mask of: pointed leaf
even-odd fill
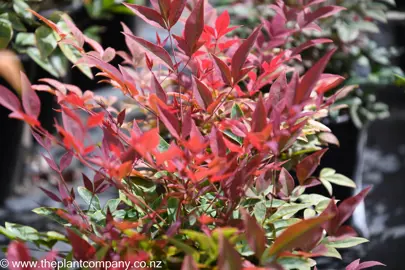
[[[68,151],[68,152],[64,154],[61,158],[60,163],[60,170],[62,171],[68,167],[71,163],[73,158],[73,153],[72,151]]]
[[[124,35],[125,35],[132,39],[142,46],[158,58],[162,60],[167,66],[169,68],[174,71],[174,66],[171,58],[169,54],[163,47],[159,46],[156,45],[142,38],[134,36],[134,35],[128,33],[124,33]]]
[[[170,27],[172,27],[177,23],[181,16],[185,7],[187,0],[173,0],[170,5],[169,19],[168,17],[168,19]]]
[[[157,79],[154,73],[152,72],[151,86],[151,90],[155,93],[160,100],[166,103],[167,101],[167,97],[166,93]]]
[[[0,86],[0,105],[14,112],[22,111],[21,110],[21,104],[19,100],[14,93],[5,87],[1,85]]]
[[[139,17],[147,23],[155,27],[167,29],[164,21],[163,18],[159,12],[153,9],[149,8],[145,6],[127,3],[122,3],[126,6]]]
[[[73,251],[73,255],[76,260],[90,261],[90,260],[94,259],[94,255],[96,254],[96,249],[70,229],[67,229],[68,237],[69,241],[72,246]]]
[[[32,88],[31,84],[26,75],[22,72],[21,71],[21,76],[22,96],[23,106],[25,111],[28,115],[33,117],[37,119],[40,113],[41,103],[39,98],[35,91]]]
[[[250,51],[254,45],[257,38],[260,32],[262,26],[258,26],[252,33],[240,46],[233,55],[231,67],[232,67],[232,76],[234,80],[233,82],[236,83],[240,78],[240,73],[243,68],[243,66],[246,61]]]
[[[215,55],[212,55],[221,73],[222,78],[225,84],[226,83],[228,85],[232,85],[232,79],[231,72],[227,64]]]
[[[370,190],[371,190],[371,186],[367,188],[366,188],[356,195],[347,199],[340,203],[338,207],[339,215],[339,220],[338,224],[341,225],[351,216],[356,208],[364,199],[367,195]]]
[[[199,0],[186,21],[184,31],[184,37],[187,44],[189,48],[191,53],[194,53],[196,50],[195,46],[199,40],[202,33],[204,29],[204,0]]]
[[[176,116],[166,108],[160,104],[158,104],[159,117],[166,127],[171,134],[173,136],[176,138],[180,138],[179,133],[180,135],[180,127],[179,122]]]
[[[322,149],[304,158],[296,167],[297,177],[300,183],[300,185],[304,185],[306,180],[312,175],[320,163],[320,160],[325,153],[328,149]]]
[[[256,257],[260,259],[266,247],[266,237],[265,232],[261,226],[259,226],[259,225],[255,219],[249,215],[247,211],[243,210],[242,213],[245,229],[245,233],[247,241],[250,247],[255,253]]]
[[[219,241],[219,252],[218,265],[218,269],[225,270],[242,270],[242,261],[240,255],[224,236],[223,234],[220,234]]]
[[[278,236],[268,252],[268,254],[263,255],[269,257],[274,257],[278,256],[281,252],[285,251],[289,251],[294,249],[303,245],[308,241],[307,237],[312,235],[312,233],[321,227],[321,225],[333,217],[334,216],[330,216],[322,215],[315,218],[304,220],[294,224],[289,227]]]
[[[298,86],[297,90],[295,94],[294,102],[295,104],[299,104],[306,100],[310,95],[313,89],[317,83],[330,59],[336,50],[337,49],[333,49],[328,52],[314,65],[306,72]]]
[[[194,77],[194,80],[196,84],[195,90],[194,96],[196,99],[198,103],[203,109],[207,109],[213,102],[213,99],[212,94],[209,88],[202,82],[198,79],[199,78]]]
[[[256,104],[256,107],[253,113],[252,118],[252,131],[255,132],[259,132],[263,130],[266,127],[267,123],[267,115],[265,106],[263,100],[262,95],[260,95],[259,99]]]

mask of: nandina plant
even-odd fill
[[[89,91],[83,92],[75,86],[44,78],[33,86],[22,73],[22,102],[8,89],[0,86],[0,104],[11,110],[10,117],[21,119],[30,126],[33,136],[44,149],[43,157],[61,179],[55,190],[42,189],[51,199],[62,204],[62,208],[37,207],[34,212],[48,217],[66,227],[66,234],[52,232],[42,233],[30,227],[7,223],[0,231],[12,240],[6,255],[10,261],[33,261],[25,242],[31,242],[45,252],[48,260],[58,259],[113,262],[160,261],[163,269],[316,269],[316,257],[326,256],[342,258],[338,250],[367,242],[345,223],[371,188],[366,189],[342,202],[316,194],[305,194],[305,188],[322,183],[332,189],[332,184],[355,187],[354,182],[332,169],[323,169],[318,177],[313,175],[329,143],[339,143],[328,128],[318,121],[327,115],[328,108],[348,89],[343,89],[328,98],[324,95],[342,80],[340,76],[322,73],[335,50],[328,52],[301,77],[293,64],[307,45],[297,49],[273,49],[271,59],[262,59],[256,41],[262,30],[261,24],[244,40],[230,35],[236,27],[231,25],[228,12],[219,14],[203,0],[192,3],[180,0],[152,2],[152,8],[131,4],[125,5],[146,22],[167,32],[168,36],[153,43],[135,35],[123,24],[123,31],[129,52],[117,52],[111,48],[105,49],[84,34],[65,16],[66,28],[62,29],[50,21],[31,11],[59,36],[59,42],[75,48],[81,53],[81,59],[75,64],[86,65],[97,70],[102,82],[109,83],[128,98],[124,110],[113,106],[114,96],[109,99],[99,97]],[[58,135],[48,133],[38,120],[41,106],[36,91],[46,91],[55,96],[59,105],[60,119],[54,122]],[[83,175],[83,186],[72,187],[64,179],[63,172],[74,159],[92,171],[93,175]],[[112,186],[119,191],[119,196],[101,205],[98,196]],[[363,262],[357,260],[346,268],[353,270],[382,264],[376,262]],[[52,249],[57,241],[69,243],[72,249],[68,254]],[[59,161],[51,154],[54,147],[65,148],[66,152]],[[142,120],[131,118],[129,112],[134,109],[146,113]],[[184,24],[183,33],[175,36],[171,29],[178,23]],[[338,12],[340,8],[331,6],[327,12],[316,10],[324,17]],[[124,60],[117,68],[108,63],[118,55]],[[91,131],[102,131],[102,141],[96,141]],[[84,208],[80,207],[75,195],[80,196],[88,205]],[[265,94],[260,91],[264,85],[271,85],[270,92]],[[181,17],[185,8],[190,9],[187,18]]]
[[[240,29],[238,33],[244,37],[247,33],[246,29],[253,28],[258,22],[263,21],[266,34],[264,38],[258,38],[265,41],[267,37],[271,37],[270,42],[265,42],[259,45],[264,52],[266,48],[272,47],[293,48],[305,43],[309,44],[317,40],[317,45],[310,48],[301,54],[303,61],[298,63],[302,69],[307,70],[323,55],[333,47],[338,47],[338,51],[334,54],[326,68],[326,72],[342,75],[347,79],[345,85],[365,84],[364,88],[360,87],[335,105],[350,107],[340,111],[341,114],[350,114],[352,121],[357,127],[361,127],[366,122],[387,117],[389,115],[388,106],[377,99],[374,88],[370,89],[370,84],[384,85],[393,83],[395,79],[395,74],[400,75],[404,72],[391,61],[400,55],[398,48],[382,46],[372,39],[379,31],[379,26],[387,22],[387,11],[395,6],[395,1],[363,0],[332,0],[324,1],[302,0],[266,0],[230,1],[216,0],[212,2],[221,9],[230,11],[234,24],[243,24],[249,26]],[[331,9],[329,5],[337,5],[343,10],[331,16],[322,16]],[[295,10],[305,11],[306,20],[301,19]],[[339,110],[333,110],[332,118],[339,121]],[[319,20],[315,25],[310,22],[311,18]],[[313,12],[317,10],[323,10],[323,12]]]

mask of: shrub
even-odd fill
[[[367,84],[354,91],[338,104],[344,104],[351,109],[342,112],[349,113],[355,125],[359,128],[368,121],[385,118],[389,115],[388,106],[378,101],[374,91],[369,89],[370,84],[392,84],[395,79],[395,74],[402,75],[402,70],[391,62],[401,53],[396,47],[385,47],[378,44],[372,37],[379,33],[379,27],[387,22],[387,13],[388,9],[395,6],[395,1],[344,0],[314,1],[302,1],[294,0],[279,1],[271,0],[257,1],[253,0],[240,2],[218,0],[213,2],[221,9],[229,10],[234,23],[248,25],[253,28],[264,16],[264,22],[275,30],[274,23],[267,24],[273,20],[286,22],[286,26],[303,25],[295,15],[297,10],[303,10],[308,8],[323,9],[326,13],[328,9],[327,5],[338,5],[344,9],[336,15],[319,18],[319,25],[308,25],[306,30],[300,34],[295,33],[285,36],[273,33],[277,38],[271,42],[273,47],[282,44],[283,48],[297,47],[306,42],[310,42],[315,39],[321,42],[302,53],[303,60],[300,64],[301,68],[308,69],[333,46],[338,46],[338,51],[331,59],[326,68],[327,73],[339,74],[347,78],[346,85]],[[267,7],[277,2],[282,3],[282,9],[272,9]],[[246,36],[246,27],[240,31],[239,35]],[[315,17],[320,14],[309,12],[307,16]],[[331,116],[336,119],[339,115],[337,110]],[[285,23],[280,23],[276,25],[283,28]],[[289,42],[283,42],[286,37]]]
[[[259,57],[264,53],[257,48],[257,39],[263,29],[260,24],[245,40],[226,36],[236,28],[230,25],[227,11],[219,15],[203,0],[191,6],[180,0],[153,3],[153,8],[127,3],[128,8],[148,23],[167,31],[168,37],[153,43],[136,36],[124,25],[124,33],[129,52],[116,52],[111,48],[104,49],[93,40],[86,38],[71,21],[65,21],[69,29],[64,29],[37,14],[59,37],[59,43],[74,47],[82,54],[77,64],[89,66],[99,71],[97,75],[123,93],[131,103],[122,111],[113,106],[112,100],[98,97],[89,91],[83,92],[75,86],[48,79],[41,80],[41,84],[32,85],[22,73],[22,102],[7,89],[0,87],[0,104],[11,110],[10,117],[21,119],[30,125],[34,137],[44,148],[44,159],[61,178],[56,192],[43,189],[50,198],[63,204],[63,208],[38,207],[34,212],[48,217],[66,227],[67,236],[57,233],[41,233],[30,227],[8,224],[0,231],[13,240],[7,252],[9,260],[31,260],[28,249],[23,242],[31,242],[48,253],[49,260],[60,258],[91,261],[161,261],[165,269],[308,269],[316,265],[314,258],[321,256],[341,257],[336,248],[346,248],[368,241],[360,237],[345,223],[371,188],[366,189],[337,205],[335,199],[305,192],[306,187],[322,183],[355,186],[351,180],[330,169],[323,169],[318,177],[313,175],[329,143],[337,143],[337,139],[319,120],[327,115],[328,109],[347,89],[343,89],[328,98],[325,94],[343,80],[340,76],[322,73],[335,50],[329,51],[301,77],[293,64],[293,60],[300,60],[299,49],[270,49],[271,55],[267,60]],[[54,124],[59,135],[52,135],[43,128],[38,120],[40,104],[36,91],[47,91],[57,97],[61,119]],[[83,174],[83,185],[74,189],[65,182],[62,173],[68,166],[75,158],[95,174],[91,177]],[[174,35],[171,28],[180,20],[184,8],[191,8],[182,35]],[[99,194],[114,186],[120,195],[101,206]],[[59,241],[69,243],[73,249],[67,255],[51,249]],[[355,261],[346,269],[361,269],[380,263]],[[55,147],[63,147],[67,152],[59,161],[55,159],[50,150]],[[328,12],[317,10],[321,18],[339,12],[339,7],[329,7]],[[145,112],[143,120],[131,119],[130,112],[135,109]],[[124,61],[118,68],[108,64],[117,53]],[[92,130],[102,131],[102,141],[95,141],[91,134]],[[260,90],[265,85],[272,85],[268,94],[262,94]],[[85,208],[79,206],[76,194],[88,204]],[[304,11],[296,10],[296,16],[301,16]],[[92,51],[84,51],[88,45]]]

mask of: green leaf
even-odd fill
[[[15,13],[11,12],[7,12],[0,15],[0,18],[3,18],[11,23],[13,29],[20,32],[24,32],[28,30],[26,28],[24,25],[21,21],[19,17],[17,17]]]
[[[57,46],[57,40],[54,33],[52,29],[46,26],[41,26],[36,29],[35,34],[37,46],[39,50],[42,57],[46,58],[54,51]]]
[[[335,173],[335,171],[330,169],[326,168],[320,172],[320,178],[321,182],[326,181],[337,185],[349,187],[354,188],[356,188],[356,185],[352,180],[345,176],[344,175]]]
[[[29,22],[34,21],[34,17],[32,13],[31,13],[26,9],[29,9],[30,8],[28,4],[27,4],[22,0],[13,0],[13,8],[17,15],[23,18],[27,21]]]
[[[18,46],[23,46],[21,47],[28,46],[35,46],[35,34],[33,33],[18,33],[16,36],[15,44]]]
[[[103,212],[106,213],[108,208],[109,208],[111,213],[113,213],[117,208],[121,201],[121,199],[117,198],[119,199],[112,199],[108,200],[104,207]]]
[[[197,262],[199,258],[199,254],[197,250],[190,246],[174,238],[168,238],[168,241],[174,245],[176,247],[185,253],[189,255],[193,256],[193,257]]]
[[[231,114],[231,118],[234,119],[238,119],[244,116],[244,114],[242,110],[241,109],[238,104],[235,103],[232,107]]]
[[[194,231],[192,230],[181,230],[181,233],[185,235],[190,239],[198,243],[201,250],[207,251],[212,254],[216,254],[216,253],[218,249],[216,244],[211,237],[210,237],[203,233]]]
[[[229,130],[225,130],[224,132],[223,130],[223,133],[236,142],[240,145],[244,144],[243,143],[243,138],[238,136],[234,134]]]
[[[0,49],[1,49],[7,48],[8,45],[11,40],[13,35],[13,31],[12,26],[10,22],[4,19],[0,18]]]
[[[356,24],[357,28],[361,31],[373,33],[378,33],[379,31],[379,29],[377,25],[371,22],[367,21],[357,21]]]
[[[179,200],[177,198],[171,197],[168,199],[167,210],[169,221],[169,223],[172,223],[176,221],[177,219],[177,212],[179,204]]]
[[[72,46],[68,44],[64,44],[61,42],[59,42],[59,47],[65,56],[71,63],[76,64],[77,61],[81,58],[81,54],[80,53],[77,49]],[[84,74],[91,79],[93,78],[93,75],[90,68],[86,65],[80,64],[78,65],[76,65],[83,73]]]
[[[299,211],[303,209],[307,208],[311,206],[310,204],[294,204],[290,205],[285,205],[280,207],[277,211],[277,212],[272,215],[269,219],[270,222],[279,219],[291,216],[295,214]]]
[[[19,239],[25,241],[34,241],[39,239],[39,234],[37,230],[31,227],[12,223],[5,222],[5,229],[7,233],[11,236],[12,236],[12,239]]]
[[[262,223],[264,220],[265,219],[267,210],[266,205],[264,201],[262,201],[258,203],[254,206],[254,215],[256,218],[258,222],[258,223]]]
[[[339,259],[342,259],[341,255],[337,249],[336,251],[336,248],[326,245],[325,245],[327,249],[327,252],[322,255],[326,257],[331,257]]]
[[[159,135],[160,139],[158,147],[158,151],[160,152],[164,152],[168,150],[170,146],[169,143],[167,143],[165,139],[164,139],[160,136]]]
[[[296,257],[282,257],[277,260],[277,264],[278,263],[286,270],[310,270],[312,265],[310,261],[308,259]]]
[[[88,206],[89,210],[95,211],[97,210],[101,210],[99,198],[94,194],[88,190],[84,187],[81,186],[77,188],[77,189],[80,196],[85,202]]]
[[[39,48],[32,47],[30,48],[28,48],[26,52],[29,57],[33,60],[42,68],[55,77],[59,77],[59,75],[48,59],[43,59],[38,49]]]
[[[59,223],[60,224],[65,225],[70,224],[65,220],[63,219],[58,215],[55,213],[59,210],[65,212],[64,210],[58,208],[44,207],[40,207],[32,210],[35,213],[39,215],[47,217]]]
[[[383,10],[371,9],[365,9],[363,10],[365,14],[365,15],[378,21],[385,23],[387,22],[387,19],[384,11]]]
[[[318,179],[320,180],[322,184],[326,189],[328,192],[331,197],[333,193],[333,188],[331,184],[331,183],[326,180],[322,178]]]
[[[327,242],[326,245],[330,247],[337,248],[348,248],[353,247],[358,245],[370,241],[366,239],[359,237],[349,237],[341,240],[337,240],[332,242]]]

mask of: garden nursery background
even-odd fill
[[[109,260],[128,259],[130,252],[146,260],[163,260],[166,269],[210,269],[218,263],[218,269],[315,269],[347,269],[363,269],[356,260],[371,261],[372,269],[384,269],[377,261],[385,265],[386,269],[404,269],[405,239],[405,52],[405,2],[390,0],[212,0],[207,1],[129,0],[124,4],[116,0],[0,0],[0,194],[0,258],[39,259],[55,249],[54,259],[69,258],[91,260]],[[350,213],[340,224],[354,227],[342,235],[325,224],[330,202],[343,206],[346,199],[357,207],[349,220]],[[290,107],[275,100],[286,94],[296,78],[301,91],[306,83],[312,94],[296,94]],[[153,143],[154,136],[139,136],[150,127],[156,128],[168,154],[161,156],[145,146]],[[214,238],[215,255],[210,254],[191,229]],[[292,143],[281,149],[283,133],[277,134],[275,125],[285,128]],[[250,239],[248,226],[264,227],[262,248],[259,233]],[[222,232],[237,237],[226,240],[212,232],[229,226],[236,230]],[[159,241],[170,241],[164,256],[154,251]],[[107,158],[98,158],[93,149],[81,149],[93,142]],[[143,200],[155,211],[137,210],[136,200]],[[300,234],[282,245],[283,231]],[[143,192],[126,194],[130,180]],[[173,179],[194,179],[193,189]],[[363,202],[355,195],[372,186]],[[96,109],[85,104],[96,97],[100,100]],[[305,126],[287,126],[301,121],[302,117],[310,118]],[[244,190],[230,188],[242,177]],[[78,123],[85,123],[86,138],[81,137]],[[316,240],[307,236],[320,228],[322,232]],[[137,244],[143,237],[157,242],[153,244]],[[261,139],[267,131],[273,139],[262,144]],[[252,161],[262,152],[257,168]],[[222,257],[231,257],[237,263],[222,261]],[[147,196],[162,198],[154,209],[156,201]],[[119,185],[112,179],[127,179]],[[199,203],[187,209],[190,200]],[[91,225],[87,226],[82,216],[87,217]],[[102,182],[95,167],[104,175]],[[303,222],[315,220],[311,227]],[[209,140],[203,143],[192,136]],[[233,167],[237,176],[226,170]],[[69,131],[67,123],[76,122]],[[305,243],[315,243],[310,249]],[[119,163],[114,157],[122,155]]]

